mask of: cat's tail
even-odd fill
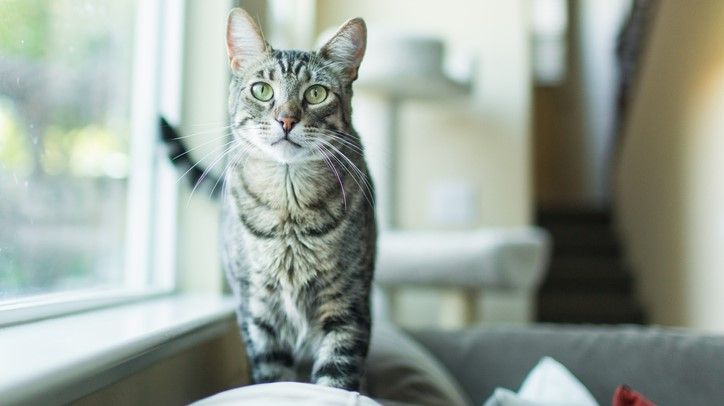
[[[167,156],[182,175],[196,191],[203,190],[203,194],[214,200],[218,200],[222,188],[218,186],[221,183],[219,178],[202,167],[199,162],[195,161],[187,148],[183,142],[183,137],[166,121],[164,117],[160,116],[159,119],[160,132],[162,139],[167,149]]]

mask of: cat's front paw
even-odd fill
[[[355,376],[346,376],[340,371],[336,371],[332,374],[321,374],[317,373],[313,379],[313,382],[318,385],[353,391],[359,391],[360,383],[359,377]]]
[[[280,382],[289,382],[296,381],[297,377],[296,374],[292,368],[276,365],[272,367],[265,365],[264,367],[255,369],[252,374],[252,379],[254,384],[258,384]]]

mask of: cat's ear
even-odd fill
[[[360,18],[354,18],[343,24],[331,39],[319,49],[319,55],[328,60],[332,61],[341,65],[349,80],[352,81],[356,79],[358,74],[358,70],[364,56],[366,47],[366,26],[364,20]]]
[[[259,27],[249,14],[241,8],[235,8],[229,13],[227,27],[227,50],[232,70],[240,70],[244,64],[258,58],[268,52],[269,47],[265,40]]]

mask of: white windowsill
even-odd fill
[[[75,399],[147,366],[155,361],[201,341],[226,332],[233,313],[233,300],[217,295],[175,295],[156,299],[4,328],[0,332],[0,395],[4,404],[25,403],[60,404]]]
[[[140,301],[170,294],[171,290],[153,289],[138,290],[118,289],[92,289],[84,291],[75,291],[38,295],[34,295],[24,299],[4,301],[0,306],[0,328],[20,324],[72,314],[90,310]]]

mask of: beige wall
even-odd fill
[[[531,206],[530,146],[529,125],[530,86],[529,73],[527,13],[526,1],[478,1],[450,0],[434,6],[414,0],[394,1],[377,0],[357,1],[317,0],[316,32],[335,26],[354,16],[362,16],[371,28],[386,27],[439,36],[444,39],[449,51],[468,53],[478,61],[478,70],[474,77],[474,90],[470,99],[463,97],[452,102],[417,102],[405,104],[402,108],[400,157],[400,196],[399,223],[404,229],[435,228],[427,213],[426,196],[430,183],[444,179],[463,180],[472,184],[478,193],[478,215],[474,226],[522,225],[530,222]],[[358,91],[356,96],[361,102],[365,95]]]
[[[534,98],[534,155],[535,199],[537,204],[543,207],[568,206],[595,203],[590,192],[591,163],[586,144],[587,138],[584,113],[585,99],[583,91],[584,81],[581,62],[584,57],[580,41],[581,22],[578,16],[582,4],[574,1],[568,1],[569,18],[567,34],[566,73],[564,82],[556,86],[535,86],[533,90]]]
[[[651,48],[643,69],[641,82],[626,131],[618,177],[618,206],[621,230],[628,245],[628,255],[634,269],[640,273],[639,278],[643,299],[655,323],[684,326],[724,332],[724,175],[724,2],[715,0],[693,2],[662,2],[652,36]]]

